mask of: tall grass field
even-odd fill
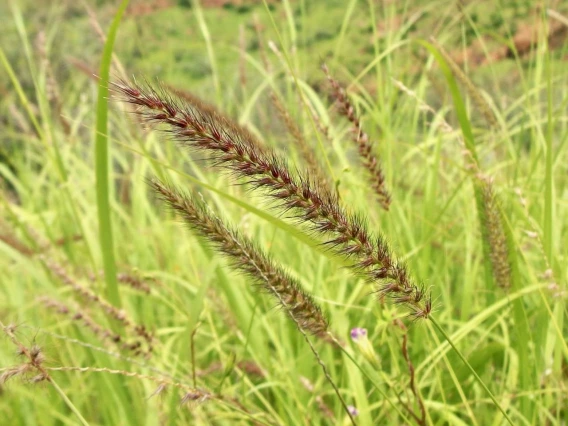
[[[555,425],[568,423],[568,142],[568,6],[561,1],[347,0],[119,0],[55,1],[9,0],[0,3],[0,422],[9,425]]]

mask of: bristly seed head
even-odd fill
[[[180,405],[190,404],[199,404],[203,403],[212,397],[207,393],[195,390],[196,391],[192,391],[185,393],[180,402]]]
[[[383,280],[394,281],[401,290],[407,292],[411,289],[412,296],[406,304],[413,312],[417,307],[424,308],[426,297],[411,280],[404,266],[394,258],[383,238],[375,238],[368,231],[365,222],[358,217],[347,212],[341,205],[335,194],[312,179],[308,173],[298,172],[297,176],[290,173],[286,162],[260,143],[253,135],[241,126],[221,114],[213,107],[194,98],[184,103],[161,90],[157,91],[150,87],[134,86],[126,81],[114,84],[115,92],[121,95],[123,100],[140,107],[139,113],[144,121],[165,124],[181,146],[208,153],[214,161],[214,165],[230,171],[256,189],[263,189],[268,196],[277,202],[281,211],[293,213],[293,217],[309,227],[325,239],[325,244],[338,255],[352,259],[354,269],[373,284],[380,284]],[[382,286],[378,293],[391,295],[395,287],[389,291]]]
[[[204,204],[181,192],[176,188],[157,181],[151,181],[151,186],[172,209],[179,213],[186,223],[202,237],[206,238],[233,261],[234,267],[244,272],[258,283],[260,287],[277,299],[281,307],[301,329],[315,335],[324,336],[328,328],[328,322],[321,310],[312,297],[302,289],[298,283],[277,266],[250,241],[225,225],[220,219],[212,214]]]
[[[338,81],[333,78],[327,66],[323,64],[322,68],[330,84],[332,90],[332,94],[339,108],[339,112],[351,122],[352,126],[351,133],[354,135],[353,140],[358,148],[360,158],[363,165],[367,170],[371,185],[377,196],[377,200],[382,208],[388,211],[391,203],[391,196],[385,185],[385,177],[377,157],[373,154],[374,148],[367,133],[364,131],[360,120],[355,112],[355,109],[345,90]]]

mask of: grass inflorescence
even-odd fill
[[[321,309],[309,294],[302,290],[299,284],[288,275],[256,247],[253,242],[241,236],[235,231],[228,228],[219,217],[210,212],[207,207],[193,197],[183,193],[173,186],[165,184],[157,180],[152,180],[150,184],[154,191],[174,210],[181,216],[186,223],[202,237],[210,241],[216,248],[230,259],[235,269],[244,272],[264,290],[275,298],[280,306],[302,330],[317,336],[324,336],[328,328],[328,322]]]
[[[568,10],[558,2],[533,11],[483,1],[455,6],[430,2],[224,2],[128,2],[83,9],[66,4],[46,10],[23,0],[15,0],[0,9],[8,17],[0,49],[0,126],[0,322],[4,344],[0,346],[0,412],[13,424],[158,424],[313,425],[562,424],[567,415],[565,368],[568,361],[565,255],[561,242],[566,239],[566,71],[561,62]]]
[[[344,208],[335,194],[311,179],[309,172],[293,174],[285,160],[259,143],[253,135],[216,111],[209,105],[205,106],[199,101],[182,103],[162,90],[125,82],[115,84],[115,89],[124,101],[140,107],[138,111],[143,120],[150,123],[166,125],[180,146],[209,154],[214,165],[228,170],[256,189],[260,189],[277,203],[278,208],[291,214],[296,219],[308,224],[311,231],[320,235],[325,245],[339,255],[351,259],[354,269],[372,283],[385,282],[376,286],[381,295],[390,297],[395,303],[404,305],[410,308],[413,316],[427,318],[431,308],[431,300],[422,287],[412,282],[405,266],[394,257],[383,237],[372,236],[364,220]]]
[[[322,68],[329,82],[332,89],[332,95],[336,102],[339,112],[348,119],[352,126],[351,132],[353,140],[358,149],[358,152],[364,167],[368,172],[370,184],[380,205],[384,210],[388,211],[391,203],[391,196],[389,192],[386,188],[385,176],[378,158],[375,152],[375,148],[369,136],[363,129],[362,124],[356,112],[354,107],[345,90],[337,80],[333,78],[326,64],[323,64]]]

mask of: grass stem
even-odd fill
[[[493,394],[474,369],[462,353],[459,351],[443,328],[437,322],[431,314],[429,317],[429,319],[436,328],[442,335],[448,343],[454,350],[458,356],[470,371],[478,382],[486,392],[495,405],[501,412],[510,425],[514,425],[511,419],[507,413],[502,407]]]

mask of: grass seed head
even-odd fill
[[[320,235],[335,253],[351,260],[355,270],[375,285],[384,280],[395,280],[403,290],[418,289],[411,281],[403,265],[395,259],[383,238],[376,238],[370,234],[363,219],[346,211],[337,198],[329,189],[320,185],[305,172],[291,173],[285,161],[263,145],[249,132],[208,105],[204,106],[200,101],[183,101],[160,89],[155,89],[150,86],[135,85],[122,81],[114,85],[114,90],[123,101],[139,106],[139,112],[144,122],[164,124],[182,147],[209,154],[214,165],[229,171],[256,189],[263,190],[266,195],[277,202],[277,208],[288,213]],[[216,221],[202,214],[162,184],[154,187],[168,203],[198,230],[218,229],[219,233],[209,238],[222,248],[232,246],[226,242],[231,238],[231,233],[216,225]],[[424,302],[414,297],[409,305],[411,311]],[[231,255],[235,260],[240,257]]]

